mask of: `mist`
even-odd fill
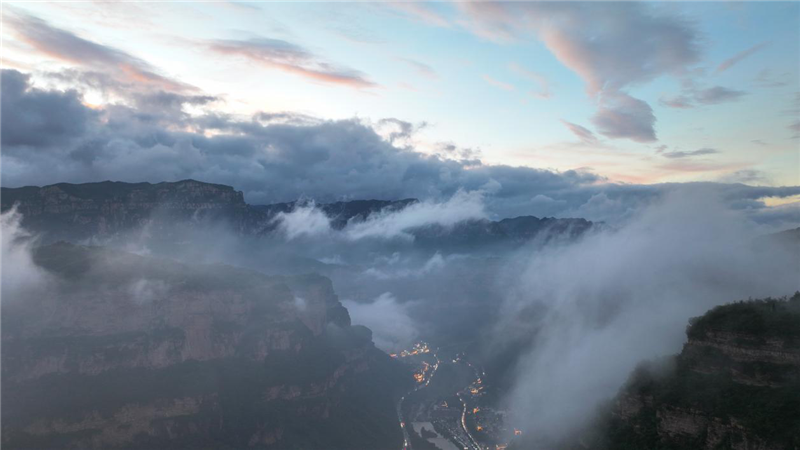
[[[516,339],[532,338],[532,346],[520,359],[515,371],[513,386],[506,398],[517,419],[527,427],[527,432],[543,439],[556,439],[587,422],[599,403],[615,394],[637,363],[654,357],[680,352],[687,320],[717,305],[751,297],[790,295],[800,288],[800,256],[796,250],[759,236],[759,225],[750,221],[740,212],[732,210],[712,191],[687,187],[669,193],[643,210],[627,224],[617,229],[598,232],[566,247],[544,249],[529,256],[520,279],[506,295],[493,336],[497,345]]]
[[[398,237],[412,241],[414,237],[408,234],[408,230],[429,225],[437,225],[447,228],[464,221],[487,218],[483,198],[483,191],[468,191],[459,190],[445,202],[425,201],[412,204],[399,211],[383,213],[372,215],[366,220],[349,226],[346,235],[348,239],[353,240],[368,238],[380,238],[389,239]]]
[[[373,341],[378,348],[388,352],[394,352],[407,347],[418,337],[419,333],[413,320],[409,315],[409,303],[402,304],[389,292],[385,292],[369,303],[363,303],[347,300],[342,303],[349,311],[353,324],[366,326],[373,331]]]
[[[35,237],[21,226],[22,216],[14,208],[0,214],[0,234],[2,253],[0,268],[2,283],[2,301],[5,305],[9,301],[23,301],[23,297],[44,289],[49,280],[48,275],[34,262],[31,250],[36,243]]]

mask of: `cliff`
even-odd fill
[[[265,205],[250,205],[245,202],[242,193],[229,186],[199,182],[192,179],[177,182],[143,183],[104,182],[79,184],[62,183],[41,187],[2,188],[1,210],[6,211],[16,206],[23,217],[23,226],[48,243],[63,240],[74,242],[100,242],[132,232],[143,233],[171,240],[180,239],[188,227],[223,225],[242,235],[269,235],[277,229],[276,215],[294,210],[301,202],[290,202]],[[541,235],[549,239],[555,236],[574,238],[589,230],[593,224],[583,219],[562,219],[525,216],[498,221],[480,220],[464,222],[453,228],[432,226],[411,230],[424,248],[478,246],[521,243]],[[416,203],[417,199],[403,199],[398,201],[375,200],[356,200],[315,205],[329,217],[332,228],[341,230],[351,223],[363,221],[374,214],[396,212]]]
[[[398,364],[373,346],[369,329],[351,325],[349,316],[335,295],[329,279],[320,276],[278,277],[222,265],[190,265],[101,248],[60,243],[37,248],[33,259],[47,276],[35,292],[3,299],[2,330],[2,448],[326,448],[400,448],[402,439],[394,411],[394,395],[412,381]]]
[[[580,444],[572,444],[570,448],[616,449],[755,450],[795,450],[800,448],[800,292],[789,299],[752,300],[718,307],[691,321],[687,330],[688,340],[679,356],[641,365],[600,420],[594,433],[585,434]]]
[[[52,242],[60,240],[81,240],[93,238],[103,238],[148,226],[153,227],[152,232],[157,232],[176,222],[224,222],[241,231],[248,223],[248,211],[242,193],[228,186],[186,180],[172,183],[140,183],[106,182],[78,184],[61,183],[42,187],[2,188],[2,212],[15,206],[23,216],[23,224],[27,229],[42,235],[45,240]]]

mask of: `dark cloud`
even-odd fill
[[[119,49],[99,44],[80,37],[68,31],[54,27],[45,21],[32,16],[17,13],[10,14],[5,18],[20,40],[30,45],[37,50],[50,56],[86,69],[90,69],[122,82],[145,85],[155,89],[174,91],[195,90],[192,86],[173,80],[160,74],[148,63]]]
[[[371,81],[361,72],[350,68],[339,66],[327,61],[296,44],[283,40],[259,37],[246,40],[218,40],[207,43],[208,49],[221,54],[243,57],[269,68],[279,70],[321,82],[342,85],[357,88],[365,88],[376,87],[375,83]]]
[[[0,104],[0,131],[4,152],[12,152],[21,147],[40,147],[57,144],[68,144],[72,139],[83,135],[89,122],[97,116],[94,111],[84,106],[77,91],[72,90],[63,92],[42,90],[31,87],[29,83],[29,76],[13,70],[4,70],[0,79],[2,90],[2,100]]]
[[[661,155],[667,158],[676,159],[697,156],[707,155],[721,153],[717,150],[712,148],[702,148],[697,150],[691,151],[680,151],[662,152]]]
[[[253,116],[253,119],[263,124],[276,123],[303,125],[308,125],[318,123],[321,121],[317,118],[304,114],[285,111],[284,112],[272,113],[261,112],[257,113]]]
[[[591,172],[576,170],[561,172],[481,163],[477,151],[467,151],[445,142],[440,155],[418,152],[412,147],[393,144],[390,137],[375,130],[382,126],[355,119],[332,121],[288,113],[258,114],[246,119],[210,112],[195,116],[157,113],[131,105],[109,105],[98,111],[81,105],[77,92],[44,91],[30,87],[27,76],[12,71],[4,73],[2,107],[14,112],[4,114],[3,126],[50,110],[60,121],[81,118],[81,126],[47,125],[49,121],[31,120],[23,136],[38,136],[35,142],[8,141],[14,134],[3,133],[2,177],[4,186],[41,185],[59,182],[81,182],[106,180],[159,182],[190,178],[231,185],[243,191],[248,202],[256,204],[289,201],[302,197],[325,201],[348,199],[450,198],[460,190],[484,192],[488,214],[500,216],[537,215],[586,218],[614,222],[623,220],[676,185],[616,185]],[[775,188],[711,183],[703,186],[754,212],[765,207],[758,199],[767,196],[786,196],[800,194],[800,187]],[[413,133],[414,125],[391,118],[382,125],[394,127],[399,134]],[[185,101],[167,96],[158,99],[169,106]],[[210,99],[195,98],[201,104]]]
[[[378,121],[376,125],[376,129],[386,136],[387,140],[394,145],[403,142],[407,143],[417,131],[427,126],[426,122],[415,124],[395,118],[385,118]]]
[[[478,148],[460,147],[451,142],[439,142],[436,146],[440,156],[442,156],[447,159],[456,159],[466,166],[477,166],[482,165],[480,158],[483,152]]]

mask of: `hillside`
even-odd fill
[[[271,235],[277,228],[276,216],[280,213],[290,212],[303,203],[297,201],[267,205],[249,205],[244,201],[243,194],[232,187],[193,180],[184,180],[179,182],[145,183],[104,182],[77,184],[61,183],[41,187],[1,188],[2,212],[16,206],[23,217],[23,227],[38,235],[46,242],[104,240],[125,234],[145,231],[148,235],[176,240],[184,235],[187,228],[224,226],[240,235],[249,236]],[[583,219],[563,219],[524,216],[497,221],[483,220],[467,221],[452,229],[435,226],[411,230],[424,249],[505,244],[517,244],[544,235],[576,237],[589,230],[593,224]],[[332,229],[342,230],[349,224],[364,221],[373,214],[396,212],[416,203],[416,199],[392,200],[354,200],[315,205],[329,217]]]
[[[4,299],[2,321],[2,446],[9,449],[76,448],[376,448],[398,448],[402,441],[393,406],[395,395],[412,382],[408,373],[384,353],[374,347],[369,329],[351,325],[349,315],[337,298],[328,279],[318,276],[275,277],[223,265],[189,265],[102,248],[59,243],[35,249],[34,260],[47,276],[36,293]]]
[[[564,448],[655,450],[792,450],[800,448],[800,292],[788,299],[751,300],[717,307],[700,317],[692,319],[687,329],[688,341],[679,355],[656,362],[642,364],[634,373],[591,433],[585,433],[580,441]]]

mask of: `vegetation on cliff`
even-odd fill
[[[800,447],[800,312],[800,292],[790,298],[749,300],[716,307],[702,316],[691,319],[687,330],[688,340],[681,354],[640,364],[615,399],[600,408],[596,421],[587,429],[560,446],[566,449],[645,450],[794,450]]]

